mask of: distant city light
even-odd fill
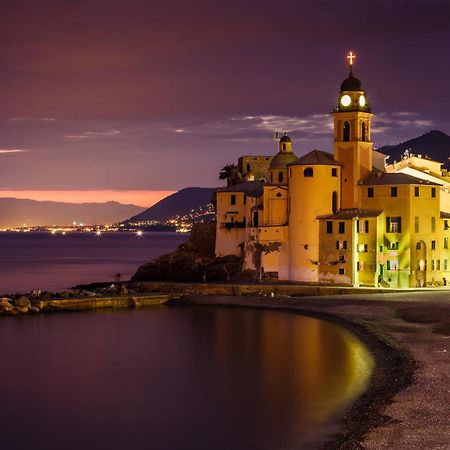
[[[140,237],[144,234],[143,233],[141,230],[138,230],[136,233],[137,236]]]

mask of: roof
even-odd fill
[[[260,181],[246,181],[248,182],[241,183],[234,186],[229,186],[221,188],[218,188],[216,192],[242,192],[251,197],[259,197],[263,195],[263,183]]]
[[[305,155],[293,161],[290,165],[343,165],[334,159],[333,155],[327,152],[322,151],[318,150],[313,150]]]
[[[282,136],[279,142],[281,143],[286,142],[291,142],[291,138],[286,134]]]
[[[366,209],[352,208],[350,209],[342,209],[337,212],[338,213],[325,215],[317,216],[317,219],[325,220],[323,219],[332,220],[347,220],[355,218],[371,218],[378,217],[382,213],[382,209]]]
[[[274,156],[270,164],[269,169],[275,169],[286,168],[287,165],[291,163],[297,159],[297,156],[292,152],[279,152],[278,154]]]
[[[403,173],[387,173],[374,170],[363,180],[359,184],[366,185],[385,185],[408,184],[420,184],[440,186],[440,184],[408,175]]]
[[[385,163],[385,159],[389,156],[373,149],[372,154],[372,166],[382,172],[386,172]]]
[[[350,73],[348,77],[342,82],[341,87],[341,92],[348,91],[363,91],[363,89],[362,84],[360,80],[354,77],[352,71],[350,71]]]

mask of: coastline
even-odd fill
[[[405,293],[395,294],[393,299],[387,299],[385,293],[369,299],[367,295],[292,298],[280,297],[236,297],[189,295],[168,302],[168,304],[240,307],[275,310],[311,316],[334,322],[350,330],[368,346],[377,362],[369,388],[346,411],[341,422],[341,429],[321,450],[338,449],[342,450],[365,449],[409,449],[414,448],[445,449],[450,436],[450,406],[446,400],[450,378],[445,357],[447,353],[442,345],[450,346],[450,340],[433,331],[440,319],[429,316],[425,322],[411,320],[415,313],[407,321],[403,315],[404,309],[418,312],[428,310],[433,306],[438,306],[438,315],[450,311],[450,304],[446,301],[449,295],[443,292],[438,300],[405,299]],[[430,376],[436,380],[432,385],[429,381]]]
[[[71,311],[106,308],[125,308],[165,304],[181,306],[197,305],[268,309],[311,316],[330,321],[349,329],[370,349],[376,363],[369,388],[348,408],[340,422],[341,429],[322,449],[409,449],[413,448],[444,449],[450,440],[450,407],[448,392],[450,381],[448,358],[450,350],[450,290],[414,290],[399,292],[383,290],[355,290],[328,292],[314,292],[314,288],[291,287],[287,290],[297,290],[297,296],[282,294],[283,288],[267,285],[259,287],[263,290],[256,291],[245,286],[165,283],[153,283],[153,290],[136,294],[88,298],[53,299],[41,301],[41,312]]]

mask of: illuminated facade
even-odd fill
[[[450,283],[450,174],[442,169],[440,163],[410,154],[405,155],[400,162],[386,165],[385,156],[374,150],[371,138],[371,123],[372,113],[361,82],[351,73],[354,54],[349,54],[350,74],[341,85],[338,101],[332,113],[334,128],[334,154],[314,150],[298,159],[294,153],[291,139],[286,135],[280,139],[278,154],[266,160],[269,180],[258,180],[240,164],[241,176],[246,182],[217,190],[217,217],[216,256],[234,254],[243,256],[243,269],[258,270],[263,278],[329,284],[398,287],[441,286]],[[264,173],[264,167],[258,166],[258,172]]]

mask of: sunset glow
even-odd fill
[[[55,191],[45,190],[40,191],[36,190],[0,190],[0,198],[11,198],[28,199],[42,201],[50,201],[72,203],[102,203],[110,201],[115,201],[124,204],[132,204],[144,207],[149,207],[171,194],[175,191],[152,191],[136,190],[130,191],[100,190],[69,190],[65,191],[59,190]]]

